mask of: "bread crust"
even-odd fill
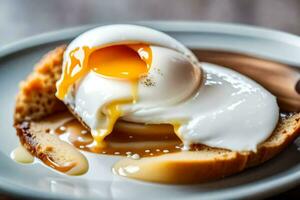
[[[259,165],[275,156],[290,144],[300,133],[300,113],[290,113],[286,116],[282,117],[272,135],[264,142],[258,146],[257,152],[235,152],[227,150],[207,147],[203,145],[199,145],[201,148],[200,152],[194,152],[196,157],[201,154],[210,156],[205,159],[193,160],[180,160],[180,153],[167,154],[172,157],[166,162],[162,162],[157,169],[153,165],[153,170],[173,170],[173,172],[181,175],[177,183],[191,183],[188,181],[190,176],[198,176],[197,183],[217,179],[237,173],[247,168]],[[43,119],[48,116],[63,111],[68,111],[65,105],[55,97],[55,84],[61,75],[62,67],[62,57],[66,46],[61,46],[45,55],[25,81],[21,82],[20,90],[17,96],[14,120],[16,130],[21,142],[24,146],[33,155],[43,160],[45,156],[50,155],[40,143],[36,136],[37,132],[41,134],[49,135],[49,129]],[[152,176],[147,181],[171,183],[171,179],[162,181]],[[52,153],[51,158],[55,161],[56,157]],[[44,128],[35,129],[36,126]],[[158,159],[156,158],[144,158],[147,159]],[[185,170],[188,168],[194,170]],[[52,124],[48,122],[48,126]]]

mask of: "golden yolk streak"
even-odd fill
[[[174,129],[174,131],[179,138],[181,138],[181,133],[180,135],[179,129],[181,125],[180,123],[171,123]]]
[[[101,109],[106,110],[106,116],[109,124],[104,128],[100,128],[97,130],[91,132],[98,147],[99,146],[103,145],[104,138],[112,132],[115,123],[120,116],[122,116],[122,112],[120,108],[120,105],[135,103],[138,98],[137,92],[138,88],[138,81],[140,77],[147,74],[152,64],[152,51],[149,45],[143,44],[131,44],[129,45],[118,45],[101,48],[99,49],[86,47],[76,48],[69,53],[69,62],[66,62],[63,68],[62,78],[58,82],[56,95],[59,99],[63,100],[71,85],[75,84],[79,79],[85,76],[88,72],[92,71],[104,77],[129,81],[132,83],[132,99],[120,99],[109,103]],[[83,51],[83,60],[81,61],[74,55],[81,50]]]
[[[182,122],[183,124],[185,120],[181,119],[183,120],[179,120],[180,119],[176,120],[173,120],[168,123],[171,124],[173,126],[174,132],[181,141],[183,142],[183,139],[181,134],[179,130],[182,124]]]
[[[89,68],[87,66],[87,59],[83,59],[82,64],[78,58],[76,58],[75,53],[79,51],[81,49],[78,47],[71,51],[68,56],[69,56],[69,62],[66,62],[65,66],[63,66],[63,70],[61,79],[58,81],[57,88],[56,96],[61,100],[63,100],[70,86],[72,85],[78,80],[89,72]],[[88,56],[92,50],[88,47],[82,47],[85,56]],[[77,69],[76,73],[73,72]]]
[[[93,137],[96,143],[96,146],[99,147],[104,147],[105,145],[104,141],[103,141],[105,137],[111,133],[113,131],[114,125],[118,119],[123,114],[121,109],[120,106],[121,105],[133,103],[131,102],[134,100],[130,99],[127,100],[125,99],[121,100],[116,100],[111,102],[105,106],[104,106],[103,110],[107,111],[106,112],[105,114],[101,113],[99,114],[105,115],[107,120],[108,120],[107,124],[108,125],[103,128],[99,128],[95,130],[91,131]]]

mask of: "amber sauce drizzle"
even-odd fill
[[[88,130],[84,128],[78,120],[74,119],[64,124],[60,127],[55,130],[55,133],[59,135],[61,139],[62,139],[72,144],[76,147],[81,150],[102,154],[117,155],[121,155],[126,156],[130,155],[137,154],[142,157],[156,156],[162,154],[181,151],[182,144],[179,138],[175,134],[171,132],[168,134],[151,134],[133,133],[125,132],[120,129],[116,126],[110,135],[105,138],[105,146],[100,147],[95,144],[92,136]],[[170,124],[165,126],[171,126]],[[155,128],[155,125],[152,126]]]

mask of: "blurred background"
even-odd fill
[[[143,20],[177,20],[184,21],[188,20],[197,21],[210,21],[240,23],[262,26],[285,31],[300,35],[300,0],[197,0],[105,0],[5,0],[0,0],[0,46],[26,37],[45,32],[86,24],[94,24],[104,22],[138,21]]]

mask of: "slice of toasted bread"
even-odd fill
[[[39,119],[45,116],[55,112],[61,111],[65,109],[65,105],[55,97],[56,87],[56,81],[60,78],[62,71],[62,59],[65,48],[65,45],[58,47],[44,56],[36,66],[33,72],[27,77],[26,81],[22,81],[20,85],[20,89],[17,96],[15,109],[14,118],[15,123],[19,123],[25,120],[34,120]]]
[[[280,152],[297,137],[300,131],[300,112],[281,119],[271,137],[263,143],[258,146],[257,152],[236,152],[199,145],[199,151],[184,151],[177,153],[172,153],[154,157],[148,157],[137,160],[128,159],[128,158],[122,160],[117,163],[114,168],[115,173],[124,176],[153,182],[170,183],[198,183],[216,179],[237,173],[247,168],[258,165],[272,158]],[[132,170],[125,170],[131,166],[134,166],[140,169],[134,173]]]
[[[145,158],[135,161],[126,159],[117,164],[115,168],[117,174],[119,169],[124,169],[128,164],[133,163],[141,168],[140,172],[144,172],[142,175],[138,173],[127,174],[128,176],[139,179],[143,175],[143,180],[168,183],[174,183],[174,177],[172,174],[180,174],[176,179],[176,183],[182,183],[201,182],[216,179],[239,172],[249,167],[258,165],[275,156],[287,146],[300,133],[300,113],[290,113],[288,116],[281,119],[271,137],[263,143],[259,145],[257,152],[236,152],[199,145],[200,150],[193,152],[186,152],[172,153],[151,158]],[[59,47],[48,53],[36,67],[34,71],[21,85],[20,91],[17,96],[15,115],[15,128],[22,144],[34,155],[43,160],[47,157],[51,159],[54,163],[61,164],[67,161],[70,163],[75,162],[78,157],[73,154],[74,147],[61,141],[57,136],[49,133],[49,130],[61,123],[61,119],[55,119],[55,115],[51,120],[43,120],[45,117],[63,110],[68,110],[55,96],[55,83],[60,76],[61,72],[62,55],[65,47]]]

